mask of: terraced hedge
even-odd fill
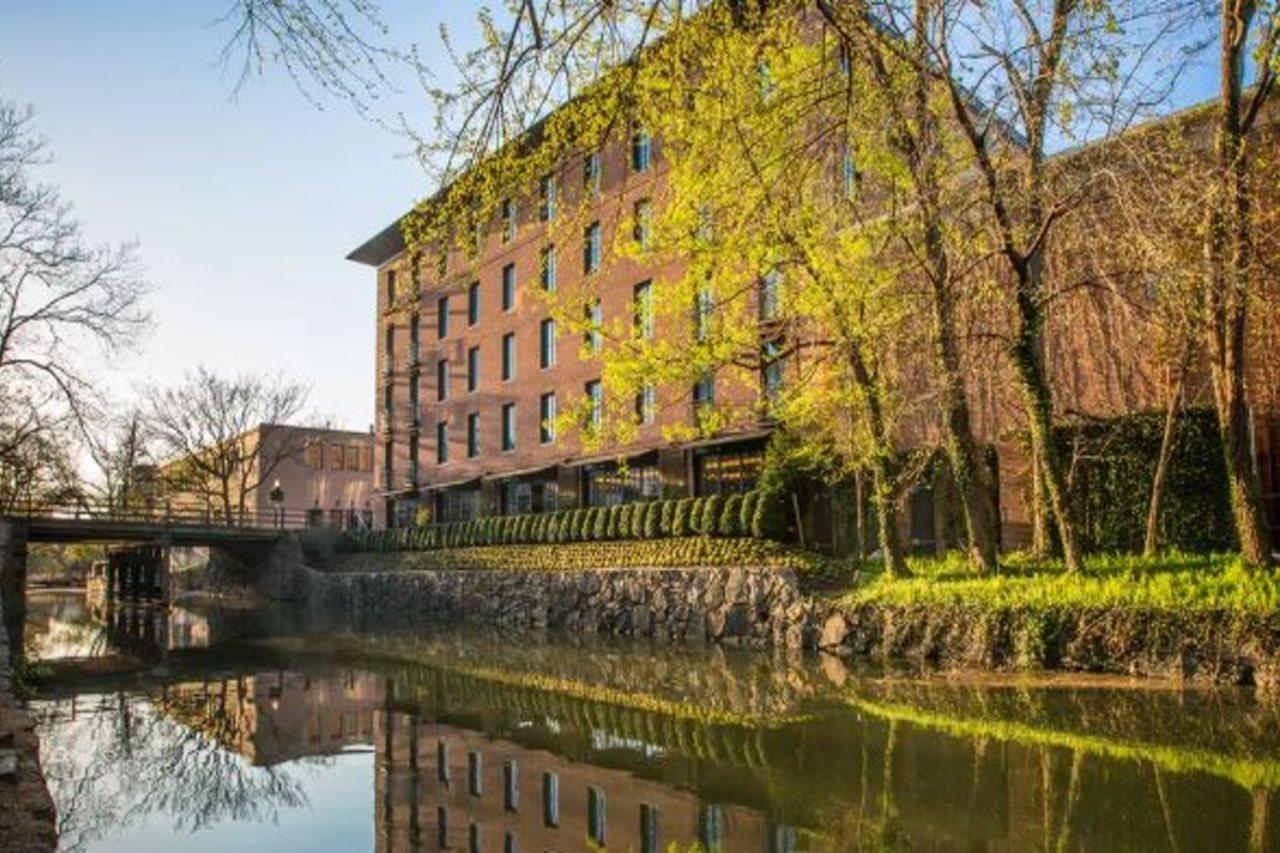
[[[653,540],[698,536],[724,538],[783,539],[786,531],[785,500],[780,491],[755,491],[740,495],[672,499],[611,506],[570,509],[549,513],[486,517],[464,522],[349,533],[343,540],[342,551],[376,551],[427,550],[501,545]]]

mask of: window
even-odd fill
[[[554,319],[548,318],[541,321],[540,328],[540,366],[544,369],[552,367],[556,362],[556,346],[557,340],[556,327]]]
[[[445,741],[441,740],[437,742],[437,779],[442,782],[448,782],[450,778],[449,763],[448,745]]]
[[[478,324],[480,317],[480,283],[477,281],[471,283],[468,288],[468,325],[471,326]]]
[[[583,259],[584,274],[589,274],[594,272],[599,268],[601,259],[601,231],[599,222],[595,222],[584,228]]]
[[[393,370],[395,359],[395,326],[389,323],[385,329],[384,342],[385,370],[389,372]]]
[[[392,383],[388,382],[384,387],[384,415],[387,425],[390,426],[393,420],[394,409],[393,402],[394,391]]]
[[[438,421],[436,425],[436,459],[438,464],[448,463],[447,422],[443,421]]]
[[[476,750],[470,750],[468,753],[468,790],[470,795],[479,797],[482,793],[482,761],[481,754]]]
[[[602,789],[591,785],[588,789],[587,817],[588,825],[588,835],[591,840],[602,847],[605,843],[605,798]]]
[[[853,152],[845,151],[842,160],[842,191],[845,198],[852,201],[856,196],[857,190],[858,175]]]
[[[476,458],[480,453],[480,417],[478,412],[473,412],[468,414],[467,419],[467,454],[468,458]]]
[[[540,260],[540,285],[544,291],[551,292],[556,291],[556,254],[554,245],[549,245],[542,250]]]
[[[722,806],[718,804],[705,804],[700,806],[698,818],[698,837],[702,846],[710,851],[718,851],[723,849],[724,831],[724,815]]]
[[[396,287],[396,271],[393,269],[386,271],[386,303],[388,308],[393,307],[396,301],[397,296]]]
[[[409,359],[410,363],[415,365],[419,362],[420,342],[420,322],[419,315],[415,313],[411,318],[410,323],[410,348]]]
[[[656,406],[656,394],[654,386],[647,383],[636,396],[636,409],[637,419],[640,424],[649,424],[654,421]]]
[[[416,433],[410,436],[409,447],[409,459],[408,480],[411,484],[416,485],[419,478],[419,447]]]
[[[468,849],[469,853],[481,853],[482,849],[482,834],[480,825],[474,822],[469,823],[468,838]]]
[[[448,363],[447,359],[439,359],[436,363],[436,397],[438,401],[442,401],[446,399],[448,395]]]
[[[420,376],[416,373],[410,378],[409,395],[409,421],[411,425],[417,425],[421,410],[420,403]]]
[[[512,832],[508,831],[504,833],[503,853],[518,853],[518,846],[516,837]]]
[[[763,451],[760,446],[747,445],[712,448],[695,452],[693,461],[695,495],[700,496],[720,494],[743,493],[755,487],[758,482],[763,463]]]
[[[714,296],[708,288],[703,288],[696,294],[694,307],[695,321],[695,336],[698,341],[705,341],[710,330],[710,324],[715,305]]]
[[[650,166],[650,154],[651,148],[649,134],[643,129],[638,129],[631,137],[631,166],[633,172],[640,173],[647,171]]]
[[[587,321],[587,327],[584,337],[584,344],[589,353],[598,353],[602,347],[602,310],[600,300],[596,298],[586,306],[585,317]]]
[[[757,83],[761,99],[766,102],[772,99],[777,89],[777,85],[771,67],[767,61],[760,61],[757,66]]]
[[[507,403],[502,406],[502,451],[509,451],[514,450],[516,445],[516,407],[514,403]]]
[[[502,274],[502,311],[512,311],[515,305],[516,289],[516,273],[514,264],[508,264],[503,267]]]
[[[761,320],[767,320],[774,319],[778,314],[781,279],[781,273],[776,269],[771,269],[762,276],[760,284],[759,313]]]
[[[515,346],[515,334],[512,332],[504,335],[502,339],[502,381],[510,381],[515,375],[515,359],[516,355]]]
[[[318,469],[323,468],[323,446],[322,442],[316,441],[309,441],[305,447],[305,466],[309,468]]]
[[[384,486],[389,488],[392,481],[393,469],[393,457],[394,445],[392,441],[388,439],[384,444]]]
[[[599,380],[593,380],[585,383],[585,391],[588,401],[587,417],[585,427],[592,432],[600,428],[602,417],[602,388]]]
[[[334,444],[330,446],[328,455],[330,462],[330,466],[332,470],[342,470],[345,462],[345,450],[344,445]]]
[[[540,443],[546,445],[554,442],[556,437],[556,426],[555,422],[557,414],[556,397],[554,391],[541,394],[539,402],[540,432]]]
[[[851,75],[851,57],[849,47],[845,42],[840,42],[837,53],[837,66],[839,73],[847,77]]]
[[[373,470],[373,448],[370,446],[362,446],[360,449],[360,470],[370,472]]]
[[[554,174],[542,176],[539,186],[539,217],[541,222],[546,222],[554,218],[556,214],[557,194],[557,186]]]
[[[512,759],[504,762],[503,769],[504,808],[509,811],[517,811],[519,804],[518,777],[518,770],[516,761]]]
[[[480,349],[477,345],[468,349],[467,358],[467,393],[473,393],[477,390],[480,376]]]
[[[449,317],[449,296],[441,296],[437,301],[437,334],[438,338],[443,339],[448,335]]]
[[[501,204],[502,232],[502,238],[503,242],[509,242],[515,238],[517,229],[517,208],[514,200],[509,198],[503,200]]]
[[[649,199],[640,199],[633,205],[633,238],[641,249],[649,249],[650,239],[652,216],[651,203]]]
[[[558,828],[560,820],[558,778],[556,774],[551,772],[544,772],[543,777],[542,793],[543,797],[543,814],[545,826]]]
[[[660,849],[658,815],[657,807],[643,802],[640,806],[640,853],[659,853]]]
[[[441,849],[448,849],[449,826],[448,810],[443,806],[437,806],[437,846]]]
[[[651,338],[653,334],[653,311],[652,286],[649,280],[636,285],[633,290],[634,330],[637,336],[643,338]]]
[[[695,408],[714,404],[715,390],[715,382],[713,374],[707,373],[693,386],[693,399]]]
[[[583,183],[584,191],[588,193],[599,193],[601,186],[601,163],[599,151],[589,153],[584,156],[583,171]]]
[[[766,341],[762,347],[762,385],[766,402],[770,405],[777,403],[782,384],[782,366],[779,354],[779,347],[775,341]]]

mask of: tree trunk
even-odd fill
[[[878,533],[886,573],[891,577],[909,576],[901,548],[895,509],[898,493],[898,477],[897,466],[893,459],[893,442],[876,382],[861,352],[853,345],[848,353],[848,363],[863,403],[871,434],[876,445],[872,453],[871,468],[873,477],[872,494],[879,529]]]
[[[1158,545],[1159,520],[1168,467],[1173,451],[1173,443],[1178,414],[1183,396],[1187,369],[1187,358],[1182,356],[1175,368],[1177,373],[1167,404],[1160,447],[1153,479],[1147,514],[1143,554],[1149,558],[1155,556]]]

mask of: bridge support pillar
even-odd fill
[[[24,522],[10,519],[0,519],[0,602],[10,655],[15,656],[21,654],[25,616],[25,585],[27,570],[27,530]]]

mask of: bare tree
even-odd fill
[[[0,98],[0,401],[5,412],[2,444],[10,448],[41,435],[54,436],[57,428],[69,422],[83,430],[101,402],[89,366],[134,346],[150,325],[142,303],[148,288],[138,271],[133,247],[90,245],[56,188],[35,181],[31,172],[49,160],[46,142],[33,128],[34,111]]]
[[[168,460],[159,468],[158,477],[165,491],[179,500],[192,501],[211,512],[217,512],[227,524],[244,523],[255,491],[271,481],[281,463],[304,452],[300,438],[279,435],[265,441],[262,427],[287,423],[297,418],[306,403],[309,388],[277,378],[264,379],[250,374],[224,378],[202,367],[186,375],[183,382],[168,388],[153,388],[146,392],[146,419],[160,455]]]
[[[92,491],[91,497],[111,511],[144,508],[154,497],[151,487],[154,483],[152,468],[151,438],[142,412],[134,407],[118,417],[110,418],[100,434],[91,434],[87,443],[88,452],[98,470],[99,481]]]

